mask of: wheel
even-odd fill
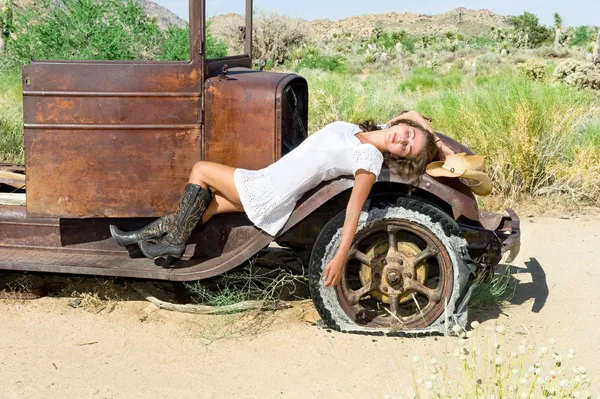
[[[372,334],[406,335],[450,332],[455,324],[465,327],[467,320],[467,304],[474,285],[476,267],[469,257],[467,250],[467,244],[454,220],[441,210],[431,205],[412,198],[400,198],[395,205],[378,203],[361,213],[355,237],[346,262],[343,267],[342,282],[336,287],[325,287],[322,277],[324,269],[339,247],[345,215],[344,211],[332,218],[320,233],[312,251],[309,267],[309,284],[312,300],[326,326],[339,331]]]

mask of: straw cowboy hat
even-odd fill
[[[445,161],[438,161],[430,163],[425,170],[430,176],[439,177],[453,177],[458,178],[466,185],[470,188],[472,192],[480,196],[485,196],[490,194],[493,188],[493,184],[490,178],[482,171],[484,163],[484,157],[477,155],[466,155],[466,153],[453,154],[448,155]]]

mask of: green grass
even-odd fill
[[[21,92],[21,74],[6,72],[0,74],[0,161],[20,163],[24,163],[23,126],[22,97]]]
[[[534,82],[515,75],[502,75],[491,79],[483,84],[461,91],[427,95],[416,102],[415,108],[433,118],[435,128],[450,135],[476,152],[487,157],[488,170],[495,183],[495,195],[510,199],[519,200],[524,195],[563,194],[576,201],[600,205],[600,147],[597,140],[600,127],[600,100],[594,93],[541,82]]]

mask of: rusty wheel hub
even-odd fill
[[[402,328],[423,327],[440,315],[443,310],[442,298],[451,290],[452,270],[449,257],[437,237],[427,230],[404,221],[388,221],[357,235],[350,253],[341,287],[338,291],[338,295],[343,297],[341,302],[348,313],[353,315],[358,322],[371,325],[386,326],[396,325]],[[353,270],[357,270],[360,287],[356,287],[356,276],[352,276]],[[350,281],[354,281],[354,287],[350,288]],[[353,262],[358,268],[349,266]]]

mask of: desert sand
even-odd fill
[[[451,358],[456,337],[397,338],[351,335],[329,331],[315,324],[317,317],[310,301],[297,301],[291,309],[252,317],[226,316],[198,316],[160,310],[140,298],[123,301],[97,313],[69,306],[69,298],[47,297],[28,301],[9,299],[0,300],[0,380],[3,384],[1,398],[308,398],[370,398],[397,397],[412,384],[413,355],[417,355],[422,359],[436,358],[442,361]],[[519,281],[513,299],[501,309],[493,306],[471,312],[470,319],[482,322],[481,327],[505,325],[507,341],[519,342],[523,338],[536,345],[552,338],[556,338],[556,350],[562,354],[572,347],[578,352],[572,363],[586,367],[591,377],[597,379],[600,354],[600,291],[597,286],[600,281],[600,218],[582,216],[568,219],[534,217],[522,219],[522,248],[513,268]]]

